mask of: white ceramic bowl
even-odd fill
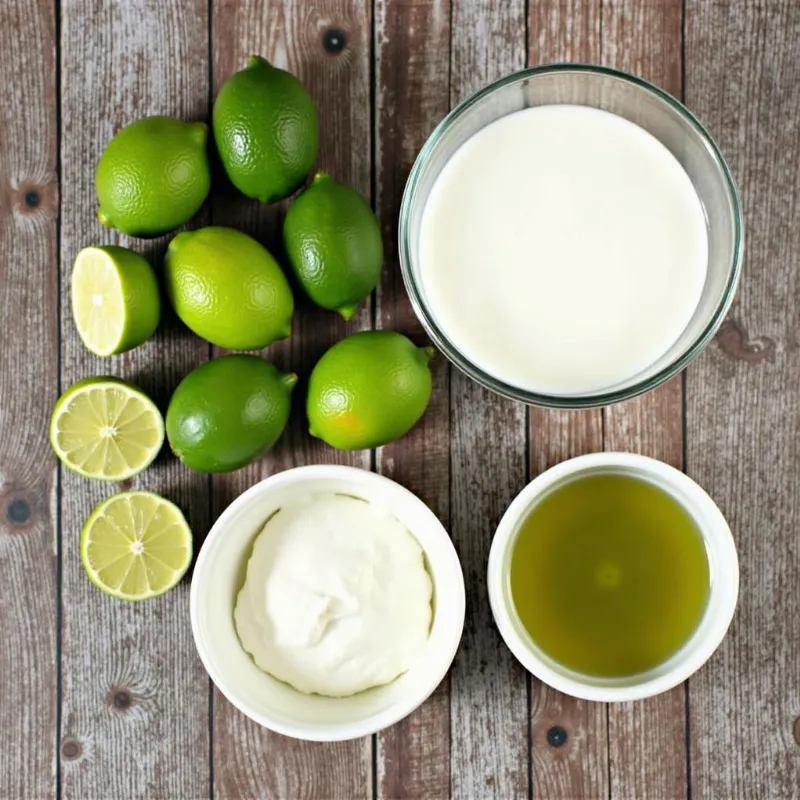
[[[731,622],[737,601],[739,581],[738,561],[733,537],[721,512],[706,492],[685,474],[662,462],[639,455],[624,453],[598,453],[570,459],[544,472],[525,487],[512,503],[501,520],[492,543],[488,565],[488,591],[493,614],[501,635],[512,652],[527,670],[547,684],[569,695],[595,701],[630,701],[655,695],[678,685],[699,669],[719,646]],[[695,632],[682,648],[663,664],[641,675],[618,679],[589,677],[563,667],[540,650],[522,626],[511,598],[509,573],[512,550],[521,523],[535,504],[553,489],[577,477],[589,473],[624,474],[646,480],[672,495],[693,517],[703,537],[710,567],[710,593],[705,612]]]
[[[404,718],[429,697],[444,677],[453,660],[464,628],[465,594],[461,565],[448,534],[433,512],[411,492],[388,478],[356,468],[332,465],[318,465],[292,469],[267,478],[236,498],[214,524],[200,551],[192,577],[190,608],[193,633],[200,658],[215,684],[231,703],[256,722],[278,733],[307,740],[334,741],[350,739],[372,734]],[[357,496],[386,508],[414,535],[423,550],[434,587],[432,627],[428,643],[411,669],[391,683],[347,698],[330,698],[304,694],[262,672],[239,642],[232,615],[253,541],[268,517],[283,504],[319,493],[341,492]]]

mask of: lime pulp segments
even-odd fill
[[[116,378],[100,377],[87,379],[70,387],[57,402],[50,421],[50,442],[56,454],[65,465],[82,476],[104,480],[117,481],[133,477],[152,463],[163,444],[164,434],[163,418],[154,403],[137,387]]]
[[[161,305],[158,282],[154,270],[144,257],[134,251],[118,246],[88,247],[81,250],[76,258],[71,279],[71,299],[73,318],[79,334],[87,349],[100,357],[120,353],[138,346],[152,336],[160,321]]]
[[[144,491],[131,491],[114,495],[98,505],[83,528],[80,547],[83,566],[90,580],[105,593],[120,599],[134,601],[146,600],[164,593],[175,586],[185,573],[192,560],[192,538],[190,529],[181,511],[172,503],[153,493]]]

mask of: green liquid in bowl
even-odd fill
[[[622,678],[645,672],[665,662],[687,642],[699,624],[709,597],[710,575],[708,559],[702,537],[691,515],[670,495],[649,482],[623,475],[603,474],[577,478],[553,490],[535,505],[522,523],[512,550],[510,573],[511,594],[521,623],[539,649],[560,665],[588,676]]]

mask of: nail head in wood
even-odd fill
[[[36,191],[31,189],[27,191],[24,196],[25,204],[30,208],[36,208],[40,204],[41,200],[40,194]]]

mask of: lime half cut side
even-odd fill
[[[99,356],[108,356],[130,350],[150,338],[157,328],[161,313],[161,303],[158,283],[154,270],[146,259],[138,253],[120,246],[86,247],[79,252],[74,264],[71,279],[71,299],[73,319],[79,334],[87,349]]]
[[[50,421],[50,442],[56,454],[65,465],[82,476],[101,480],[118,481],[133,477],[152,463],[161,448],[164,438],[164,422],[158,408],[146,394],[131,384],[116,378],[99,377],[86,379],[70,387],[57,402]]]
[[[192,560],[192,538],[191,531],[180,509],[172,503],[156,494],[144,491],[130,491],[117,494],[100,503],[85,524],[81,537],[81,557],[84,568],[91,581],[105,593],[122,600],[135,601],[147,600],[167,592],[181,580]]]

